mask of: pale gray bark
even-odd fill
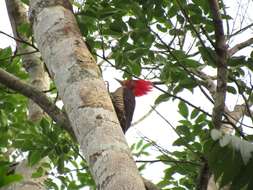
[[[248,47],[253,44],[253,38],[251,38],[247,40],[237,44],[233,47],[230,49],[229,48],[228,54],[230,57],[242,49]]]
[[[35,51],[35,49],[27,45],[22,44],[20,41],[16,41],[17,47],[17,54],[24,54],[21,56],[23,63],[22,61],[24,67],[29,74],[29,78],[30,84],[37,88],[37,89],[41,91],[49,89],[49,78],[47,73],[44,68],[43,64],[40,59],[40,54],[38,53],[26,54]],[[27,190],[31,189],[36,190],[41,190],[45,189],[43,183],[46,178],[46,176],[38,178],[32,178],[32,174],[36,171],[36,167],[29,167],[25,160],[21,162],[16,166],[15,172],[21,174],[23,177],[22,181],[13,184],[7,187],[3,187],[2,190]],[[27,9],[20,0],[6,0],[6,5],[13,32],[14,38],[19,39],[26,40],[24,41],[30,42],[28,38],[22,34],[18,32],[18,28],[23,24],[28,23]],[[32,121],[36,121],[40,120],[43,116],[43,110],[35,103],[31,100],[29,100],[28,109],[28,118]]]
[[[16,41],[18,53],[21,54],[25,54],[21,56],[23,63],[24,68],[25,68],[29,75],[30,84],[31,84],[39,90],[44,91],[49,89],[50,83],[49,77],[48,74],[45,69],[43,64],[40,59],[40,52],[36,53],[28,54],[27,53],[35,51],[35,49],[27,45],[25,45],[20,42]],[[27,24],[29,23],[27,14],[28,10],[20,0],[5,0],[13,32],[15,38],[24,40],[28,42],[32,42],[25,35],[20,33],[18,29],[21,25],[26,23]],[[39,121],[43,116],[43,110],[35,103],[31,100],[29,100],[28,111],[28,116],[29,120],[34,121]]]
[[[69,1],[51,0],[53,1],[30,0],[30,13],[35,39],[51,75],[55,82],[60,96],[62,100],[82,150],[87,160],[98,189],[113,190],[144,190],[145,188],[142,180],[139,174],[121,129],[112,105],[111,101],[100,72],[93,58],[87,48],[83,40],[73,14],[70,9]]]
[[[217,67],[217,84],[214,101],[214,106],[212,116],[212,122],[215,128],[220,129],[222,124],[222,117],[224,112],[226,95],[227,85],[227,54],[227,46],[225,37],[224,32],[222,20],[222,16],[221,16],[219,4],[217,0],[210,0],[208,1],[212,17],[215,33],[215,50],[217,57],[215,63]]]

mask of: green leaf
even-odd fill
[[[192,20],[193,24],[202,24],[203,22],[203,20],[202,16],[197,15],[195,14],[196,15],[191,15],[190,18]]]
[[[197,124],[205,121],[206,119],[206,115],[204,114],[200,114],[195,121]]]
[[[156,27],[159,31],[163,32],[167,32],[168,29],[162,25],[161,24],[157,24]]]
[[[40,150],[37,150],[29,152],[28,159],[28,163],[32,166],[38,163],[42,158],[41,151]]]
[[[65,173],[64,172],[64,165],[65,167],[63,155],[59,157],[57,164],[57,171],[61,174]]]
[[[213,140],[219,140],[219,143],[221,147],[226,147],[224,146],[232,145],[232,147],[236,150],[237,150],[241,153],[242,159],[245,165],[249,162],[248,161],[252,158],[253,149],[253,145],[250,142],[243,140],[236,136],[226,135],[228,134],[222,135],[222,134],[219,130],[215,129],[212,129],[211,134],[211,138],[212,136]]]
[[[179,10],[178,11],[178,6],[174,5],[168,10],[168,14],[167,12],[169,18],[171,18],[175,16]]]
[[[192,68],[196,68],[200,66],[200,63],[195,60],[191,59],[184,59],[183,62],[185,66]]]
[[[173,36],[178,35],[184,35],[184,30],[173,28],[175,29],[171,29],[169,32],[169,34]]]
[[[197,117],[200,112],[198,109],[194,109],[191,113],[191,114],[190,118],[193,119]]]
[[[0,117],[1,115],[0,120],[1,127],[7,127],[8,125],[8,118],[4,111],[2,110],[0,110]]]
[[[221,180],[220,185],[222,187],[228,184],[237,176],[240,171],[242,167],[242,161],[238,153],[233,151],[231,148],[227,148],[227,153],[224,152],[226,158],[230,158],[223,161],[225,162],[221,165],[223,171],[223,175]]]
[[[247,188],[242,188],[245,187],[250,183],[252,182],[252,173],[253,163],[252,161],[248,163],[247,166],[241,167],[240,170],[237,174],[233,181],[232,180],[231,190],[243,189],[252,190]],[[239,162],[240,164],[240,161]]]
[[[162,103],[162,102],[166,102],[172,97],[170,95],[166,94],[162,94],[156,98],[155,103],[156,105]]]
[[[49,128],[51,124],[48,119],[44,118],[42,118],[42,120],[40,122],[40,126],[44,129],[48,131]]]
[[[173,146],[185,146],[187,142],[185,138],[178,138],[177,140],[173,142]]]
[[[199,52],[201,53],[202,57],[202,58],[205,62],[207,64],[211,66],[215,66],[215,65],[214,61],[216,60],[216,56],[214,50],[210,49],[212,48],[207,48],[199,47]]]
[[[179,126],[176,128],[176,131],[180,134],[187,136],[191,135],[190,134],[190,131],[188,127],[183,125]]]
[[[214,144],[211,150],[209,150],[207,154],[208,158],[208,164],[212,171],[213,171],[215,179],[215,181],[222,175],[222,171],[220,166],[224,160],[225,153],[224,155],[223,152],[225,148],[222,149],[217,142],[216,144]]]
[[[12,183],[17,182],[22,180],[24,178],[20,175],[18,174],[14,174],[12,175],[4,176],[0,177],[0,187],[3,187],[11,184]]]
[[[111,8],[112,7],[107,7],[109,8],[105,8],[101,10],[98,10],[100,11],[96,13],[98,14],[100,19],[104,19],[114,15],[120,12],[120,10]]]
[[[40,167],[32,174],[32,178],[38,178],[44,175],[44,171],[42,167]]]
[[[8,48],[0,49],[0,60],[5,60],[5,61],[9,59],[7,58],[10,58],[12,54],[12,50],[11,47],[6,47]],[[0,66],[3,67],[4,66],[1,62]]]
[[[109,25],[109,28],[114,31],[117,32],[122,33],[123,31],[127,31],[127,27],[125,23],[121,20],[119,19],[120,20],[115,20],[114,22]]]
[[[187,7],[187,8],[191,15],[192,14],[202,15],[202,11],[197,5],[190,3],[189,3]]]
[[[146,165],[146,164],[147,163],[143,164],[137,168],[139,169],[137,170],[141,171],[145,169]]]
[[[142,68],[140,64],[136,62],[136,63],[131,64],[132,73],[137,76],[139,76],[141,73]]]
[[[179,110],[179,112],[183,117],[187,118],[189,114],[188,108],[186,104],[182,101],[181,100],[178,106]]]
[[[29,23],[23,23],[19,26],[18,27],[18,32],[21,34],[26,35],[24,36],[28,37],[32,35],[31,26]]]
[[[20,0],[27,5],[28,7],[29,5],[29,0]]]
[[[140,140],[136,145],[136,149],[138,150],[143,144],[143,140]]]
[[[59,190],[59,189],[56,183],[55,183],[51,180],[53,179],[47,178],[44,182],[46,186],[50,189]]]
[[[228,60],[228,65],[230,66],[237,67],[241,66],[246,65],[247,61],[246,63],[246,57],[244,56],[234,56],[229,59]]]
[[[227,91],[233,94],[237,94],[237,90],[235,88],[231,86],[227,86]]]

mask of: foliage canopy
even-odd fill
[[[216,130],[212,123],[211,110],[205,110],[201,104],[193,105],[188,97],[182,97],[182,92],[187,90],[193,93],[199,92],[198,96],[213,103],[215,99],[213,88],[217,79],[216,75],[211,75],[217,68],[217,58],[215,29],[210,6],[206,1],[202,0],[103,0],[74,1],[75,15],[82,33],[90,50],[96,59],[103,60],[102,71],[104,65],[111,66],[123,72],[123,78],[145,78],[153,81],[156,89],[161,91],[161,95],[154,101],[154,105],[163,104],[168,104],[172,101],[178,104],[178,111],[182,117],[177,126],[172,126],[168,120],[161,115],[161,119],[165,120],[174,129],[178,136],[172,145],[180,147],[175,151],[170,151],[158,146],[155,142],[142,139],[131,147],[135,159],[151,155],[151,148],[155,148],[161,152],[156,161],[164,162],[164,177],[156,185],[164,190],[168,189],[179,190],[199,188],[202,182],[203,168],[208,165],[208,175],[212,174],[221,187],[231,183],[231,189],[253,189],[253,176],[251,172],[253,167],[252,150],[253,152],[252,135],[248,132],[252,125],[252,115],[249,111],[252,104],[252,83],[253,57],[252,48],[250,49],[251,53],[238,54],[231,53],[234,48],[229,46],[231,41],[240,37],[252,25],[247,25],[243,22],[238,30],[234,30],[233,25],[236,21],[235,17],[228,14],[228,6],[223,1],[219,1],[220,10],[225,28],[225,36],[228,47],[227,64],[227,94],[233,98],[234,102],[239,99],[240,104],[234,103],[232,112],[228,110],[223,116],[223,125],[234,127],[234,135],[226,134]],[[66,132],[61,129],[49,118],[43,118],[39,123],[32,123],[27,120],[27,99],[1,84],[0,92],[0,160],[0,187],[22,178],[16,174],[9,174],[8,166],[10,162],[20,161],[20,153],[25,153],[31,166],[39,163],[43,158],[48,157],[51,162],[43,161],[33,176],[38,177],[45,175],[49,169],[54,169],[46,183],[49,189],[79,189],[86,186],[95,189],[95,185],[84,159],[80,153],[77,145],[73,142]],[[22,67],[22,61],[19,56],[13,56],[12,48],[8,47],[0,51],[0,67],[24,80],[28,79]],[[33,35],[25,23],[18,30],[29,38]],[[238,120],[233,114],[239,106],[243,106],[243,112]],[[151,163],[139,163],[140,171],[145,170]],[[54,97],[57,93],[52,82],[52,90],[48,93]],[[6,151],[13,148],[17,150],[9,156]],[[249,122],[245,123],[243,118],[247,118]],[[155,107],[154,112],[159,113]],[[60,181],[55,184],[55,179]],[[252,42],[245,46],[250,46]]]

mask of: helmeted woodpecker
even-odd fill
[[[145,80],[127,80],[121,81],[117,80],[119,81],[121,85],[115,92],[111,93],[111,97],[113,105],[115,110],[122,129],[125,134],[126,132],[131,125],[132,120],[135,107],[135,97],[142,96],[148,93],[152,88],[153,87],[152,82]]]

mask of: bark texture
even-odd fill
[[[40,54],[36,53],[35,49],[28,45],[23,45],[20,41],[16,41],[17,49],[16,53],[21,54],[23,66],[29,74],[29,83],[38,89],[38,91],[48,90],[50,84],[48,75],[44,68],[44,66],[40,59]],[[22,39],[23,41],[32,42],[23,34],[19,33],[19,29],[21,25],[28,24],[27,8],[24,5],[20,0],[5,0],[9,18],[13,32],[14,38],[18,39]],[[43,183],[46,178],[46,176],[38,178],[32,178],[32,174],[36,171],[36,167],[29,167],[25,160],[21,162],[16,166],[16,172],[22,175],[23,179],[21,182],[10,185],[12,186],[2,188],[2,190],[26,190],[32,189],[37,190],[41,190],[45,189]],[[39,121],[43,117],[44,113],[42,109],[35,103],[29,98],[28,107],[28,119],[32,121]],[[35,52],[31,54],[26,54],[31,52]]]
[[[217,0],[209,0],[208,2],[211,10],[212,16],[215,32],[215,50],[217,57],[216,63],[217,67],[217,85],[214,102],[214,106],[212,116],[212,121],[215,128],[220,129],[222,124],[222,117],[224,113],[226,95],[227,85],[227,47],[226,42],[220,10],[219,4]]]
[[[33,52],[36,50],[29,45],[25,45],[18,41],[16,41],[17,45],[17,52],[24,55],[21,56],[23,63],[23,65],[29,75],[30,84],[37,88],[39,90],[44,91],[49,89],[50,83],[49,77],[44,67],[43,63],[40,59],[40,53],[36,53],[28,54],[27,53]],[[29,25],[29,22],[27,14],[28,10],[20,0],[5,0],[6,2],[7,9],[11,24],[13,32],[15,38],[24,40],[28,42],[32,42],[28,37],[18,31],[20,27],[25,24]],[[40,120],[43,116],[43,110],[35,103],[31,100],[29,100],[28,111],[28,118],[32,121],[36,121]]]
[[[217,0],[209,0],[208,2],[212,15],[213,23],[215,31],[215,50],[217,57],[216,63],[217,67],[217,84],[215,93],[214,98],[214,106],[212,116],[212,122],[215,128],[220,129],[222,128],[222,119],[225,109],[226,90],[227,88],[227,50],[226,41],[223,28],[222,17],[221,17],[219,5]],[[208,184],[207,187],[208,189],[212,189],[212,185],[216,183],[214,181],[213,183],[213,178],[205,178],[205,183]],[[216,188],[215,185],[214,188]]]
[[[140,176],[122,132],[105,85],[95,61],[88,50],[83,40],[68,1],[53,0],[49,1],[41,0],[31,0],[29,13],[33,26],[34,35],[39,49],[52,77],[56,84],[59,94],[63,101],[65,108],[75,132],[78,141],[89,165],[98,189],[113,190],[144,190],[145,188],[142,180]]]

